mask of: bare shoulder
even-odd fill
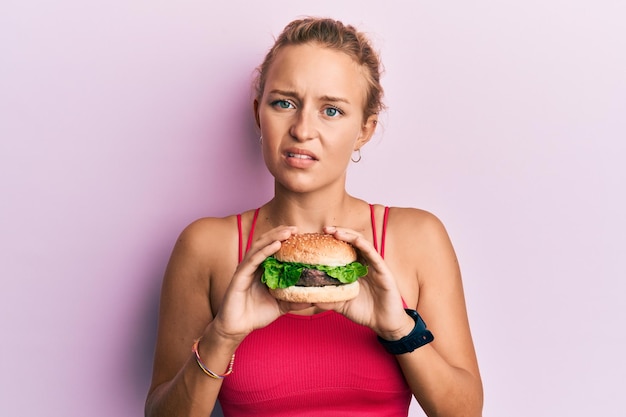
[[[389,229],[400,239],[412,242],[414,244],[433,243],[433,240],[448,240],[448,235],[444,225],[440,219],[435,215],[428,211],[416,208],[391,207],[389,214]]]
[[[187,226],[179,236],[176,245],[176,249],[182,251],[190,258],[197,258],[198,262],[203,262],[209,265],[216,260],[223,259],[224,252],[230,252],[236,250],[237,240],[236,220],[235,216],[222,217],[224,218],[207,217],[196,220]]]
[[[432,282],[458,278],[458,261],[444,224],[437,216],[426,210],[410,208],[391,207],[389,213],[386,243],[387,247],[386,253],[390,260],[405,271],[409,280],[414,279],[416,284],[421,288],[425,285]]]
[[[216,275],[220,268],[224,268],[224,260],[228,260],[230,255],[233,259],[232,264],[236,264],[236,220],[232,216],[223,218],[202,218],[191,223],[181,232],[175,244],[165,273],[163,290],[168,290],[171,286],[208,291],[211,277]]]
[[[238,260],[240,245],[236,214],[222,218],[210,217],[198,219],[187,226],[179,236],[171,256],[165,276],[165,284],[176,282],[178,286],[187,287],[196,295],[203,294],[204,300],[209,300],[209,306],[211,314],[215,314],[221,302],[222,297],[238,264]],[[249,227],[248,222],[252,214],[247,212],[243,215],[244,221],[243,228]]]
[[[162,291],[162,297],[174,297],[180,299],[187,297],[195,298],[200,296],[202,300],[207,300],[211,289],[215,287],[214,282],[222,280],[225,275],[236,267],[237,259],[236,247],[237,243],[236,219],[232,216],[222,218],[202,218],[191,223],[180,233],[172,251],[165,273]]]

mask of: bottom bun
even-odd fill
[[[311,287],[293,286],[286,288],[269,289],[270,292],[276,299],[296,303],[320,303],[346,301],[354,298],[358,295],[360,286],[358,280],[352,283],[341,285],[331,285],[319,287]]]

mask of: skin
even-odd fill
[[[346,54],[314,44],[281,48],[270,68],[264,92],[254,104],[255,116],[263,137],[262,146],[265,163],[275,179],[275,194],[273,199],[261,207],[253,244],[241,263],[237,264],[238,241],[235,217],[201,219],[188,226],[177,241],[164,277],[153,378],[146,404],[146,416],[207,416],[212,412],[222,381],[209,378],[198,368],[190,348],[196,338],[202,336],[200,355],[211,370],[225,370],[238,345],[252,330],[266,326],[286,312],[309,315],[332,309],[360,324],[368,326],[384,339],[397,340],[412,331],[415,322],[403,311],[402,300],[418,310],[435,336],[435,341],[412,352],[396,356],[414,395],[428,416],[480,416],[482,408],[482,386],[468,323],[458,262],[444,226],[433,214],[418,209],[392,208],[390,212],[384,261],[374,248],[368,203],[348,195],[345,188],[346,172],[352,152],[368,142],[376,128],[376,115],[365,118],[363,114],[366,87],[360,67]],[[360,279],[361,289],[358,298],[346,302],[311,305],[280,302],[274,299],[260,281],[259,264],[293,233],[323,231],[353,244],[369,267],[369,275]],[[251,211],[243,214],[243,231],[250,231],[252,215]],[[383,206],[376,206],[379,231],[381,227]]]

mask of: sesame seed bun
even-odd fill
[[[349,284],[335,285],[331,285],[319,287],[312,287],[294,286],[283,288],[269,289],[270,293],[277,299],[290,302],[299,303],[320,303],[346,301],[354,298],[359,294],[360,285],[358,280]]]
[[[276,259],[282,262],[295,262],[313,265],[344,266],[358,259],[355,249],[349,243],[336,239],[333,235],[318,233],[293,234],[289,239],[283,241],[281,247],[274,255]]]

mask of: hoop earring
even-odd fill
[[[351,157],[351,161],[355,163],[358,163],[361,159],[361,153],[360,148],[355,151],[356,152],[358,152],[358,158],[356,159],[353,158],[355,157]]]

